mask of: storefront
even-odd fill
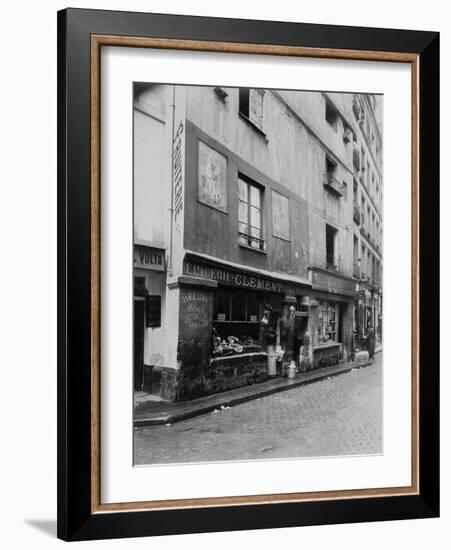
[[[361,288],[356,295],[355,304],[355,345],[357,349],[366,349],[366,342],[370,329],[374,329],[377,342],[381,342],[382,338],[382,297],[380,289],[371,287],[370,285],[360,284]]]
[[[355,280],[334,272],[317,268],[311,268],[312,290],[310,304],[310,312],[309,325],[312,336],[313,368],[319,368],[335,364],[341,361],[347,361],[353,349],[353,328],[355,288]]]
[[[145,391],[150,393],[152,389],[152,373],[155,367],[161,365],[164,354],[164,316],[166,279],[165,256],[165,250],[158,248],[141,245],[134,245],[134,310],[133,317],[134,351],[133,355],[134,371],[134,391]]]
[[[263,381],[268,378],[268,345],[285,347],[290,354],[298,353],[303,332],[307,332],[307,314],[305,302],[310,290],[308,281],[298,283],[256,272],[211,262],[194,255],[186,255],[183,265],[183,275],[177,282],[180,303],[177,372],[170,374],[176,378],[162,385],[162,397],[172,400],[189,399]],[[292,328],[293,336],[288,344],[287,332],[281,319],[288,318],[286,326],[290,327],[289,314],[293,316]],[[267,325],[262,321],[266,314],[270,317]]]

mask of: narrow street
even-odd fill
[[[244,403],[240,405],[169,425],[135,428],[135,447],[134,452],[136,465],[151,464],[233,460],[255,460],[280,458],[372,454],[382,452],[382,353],[378,353],[373,364],[344,374]]]

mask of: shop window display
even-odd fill
[[[317,330],[318,344],[337,342],[338,326],[338,305],[327,301],[321,301],[318,310],[318,326]]]
[[[213,356],[222,356],[237,353],[249,353],[263,351],[261,320],[264,312],[265,304],[273,303],[277,306],[281,298],[263,293],[224,289],[219,289],[216,294],[213,324]]]

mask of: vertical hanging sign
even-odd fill
[[[173,173],[173,218],[175,226],[180,227],[180,218],[183,211],[183,203],[184,199],[183,188],[183,159],[183,152],[182,147],[184,144],[184,121],[179,121],[173,142],[173,167],[172,165]]]
[[[184,204],[185,198],[185,128],[186,121],[185,116],[185,95],[186,91],[184,86],[174,86],[173,93],[173,130],[172,153],[172,260],[171,265],[173,274],[181,273],[182,266],[183,250]]]

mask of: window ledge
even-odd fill
[[[242,248],[255,252],[266,255],[267,254],[266,250],[261,250],[257,248],[251,247],[251,246],[240,243],[238,243],[239,247]]]
[[[269,141],[265,132],[258,127],[255,123],[244,114],[241,112],[239,112],[239,116],[259,134],[264,139],[267,144]]]
[[[291,239],[289,238],[278,235],[275,235],[273,232],[272,236],[276,239],[281,240],[287,243],[291,243]]]

